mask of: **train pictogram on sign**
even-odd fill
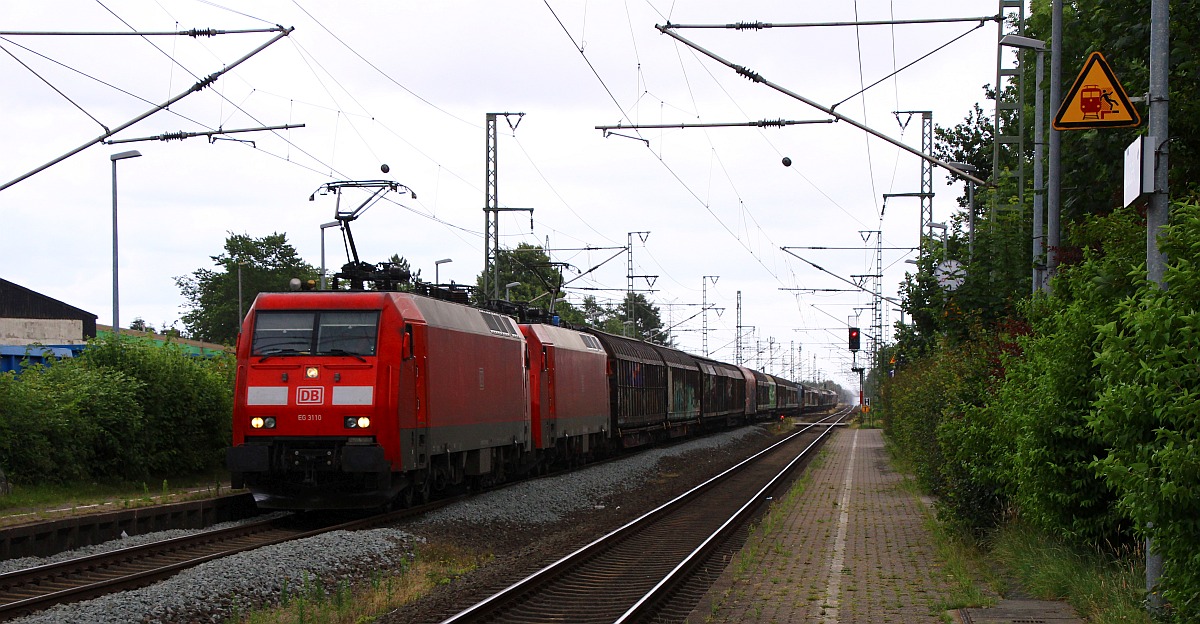
[[[1053,121],[1053,128],[1057,130],[1069,130],[1099,128],[1132,127],[1140,124],[1140,115],[1129,99],[1102,53],[1096,51],[1089,56],[1075,82],[1064,99]]]

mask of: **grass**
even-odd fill
[[[166,479],[133,483],[119,482],[52,484],[30,486],[14,484],[9,495],[0,497],[0,525],[30,522],[32,512],[34,519],[46,519],[56,516],[44,510],[60,509],[66,514],[92,506],[103,505],[103,510],[109,511],[172,502],[179,502],[213,497],[230,491],[221,481],[228,482],[228,475],[216,472],[169,483]]]
[[[822,449],[802,475],[795,481],[783,497],[772,502],[769,509],[750,530],[742,548],[733,559],[733,585],[720,599],[713,602],[709,618],[716,614],[724,603],[731,598],[737,598],[734,594],[739,583],[746,580],[756,572],[762,561],[764,553],[773,548],[777,549],[781,547],[768,538],[779,531],[795,503],[804,494],[810,483],[815,468],[819,466],[826,460],[827,450]]]
[[[1082,548],[1068,545],[1059,537],[1042,533],[1016,522],[1001,527],[982,543],[972,537],[959,534],[949,527],[931,518],[928,527],[934,536],[938,553],[947,562],[947,571],[954,579],[956,594],[947,609],[976,606],[965,572],[974,569],[984,586],[1001,595],[1005,591],[1003,576],[1013,580],[1025,592],[1038,600],[1066,600],[1089,624],[1150,623],[1143,601],[1144,589],[1144,553]],[[892,465],[906,474],[913,473],[901,458],[892,453]],[[918,487],[913,479],[905,478],[906,487],[917,493]]]
[[[284,588],[278,605],[239,611],[226,620],[226,624],[296,624],[311,623],[334,624],[369,624],[388,612],[412,603],[438,586],[448,584],[486,562],[491,556],[471,553],[453,546],[426,546],[419,548],[413,561],[390,574],[376,573],[370,579],[354,586],[344,579],[327,584],[306,576],[298,588]]]
[[[941,611],[970,607],[981,607],[996,604],[995,596],[1002,594],[1004,581],[994,574],[986,559],[986,554],[970,536],[963,535],[938,521],[932,511],[926,511],[925,527],[932,537],[937,557],[943,564],[942,571],[950,586],[950,594],[939,602],[935,608]],[[922,494],[914,478],[906,476],[901,486],[915,497]],[[893,457],[893,465],[899,468],[902,463]]]
[[[992,557],[1035,598],[1050,600],[1066,600],[1089,624],[1150,623],[1144,604],[1144,552],[1128,548],[1120,550],[1107,547],[1088,549],[1069,545],[1056,536],[1048,535],[1019,524],[1011,524],[999,530],[990,540]]]

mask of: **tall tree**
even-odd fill
[[[603,329],[611,333],[628,336],[642,340],[651,340],[655,342],[664,342],[667,338],[663,331],[663,326],[658,307],[649,303],[644,294],[638,293],[628,293],[620,306],[612,310],[610,316],[605,320]]]
[[[248,234],[230,234],[224,244],[224,252],[211,258],[217,270],[201,268],[188,275],[176,277],[175,281],[185,299],[189,310],[181,317],[190,338],[217,343],[231,344],[235,340],[241,325],[239,310],[244,314],[259,292],[288,291],[290,279],[297,278],[304,282],[317,279],[320,271],[299,257],[294,247],[287,242],[285,234],[276,233],[260,238],[252,238]],[[241,299],[239,302],[239,275],[241,284]]]

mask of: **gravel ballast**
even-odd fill
[[[709,465],[721,447],[743,447],[763,444],[769,436],[761,427],[745,427],[664,448],[652,449],[555,477],[532,480],[482,494],[427,514],[403,527],[349,532],[341,531],[262,548],[206,563],[149,587],[59,607],[16,621],[25,624],[92,622],[100,624],[136,622],[223,622],[235,612],[245,613],[250,607],[278,603],[285,584],[293,594],[307,582],[328,585],[342,581],[364,581],[374,573],[397,569],[425,539],[459,539],[474,532],[470,527],[499,527],[503,541],[486,544],[503,558],[505,549],[523,550],[527,536],[567,527],[583,533],[594,529],[578,519],[603,516],[608,521],[622,505],[644,507],[659,496],[656,487],[664,484],[662,464],[671,463],[671,472],[680,473],[705,464],[705,473],[717,469]],[[175,531],[139,536],[138,540],[173,537]],[[654,495],[638,490],[655,490]]]

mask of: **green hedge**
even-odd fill
[[[229,439],[232,405],[232,357],[196,358],[174,345],[158,346],[133,339],[106,337],[92,341],[80,357],[44,366],[27,367],[19,376],[13,373],[0,374],[0,465],[14,483],[38,484],[97,479],[140,480],[152,475],[166,477],[193,474],[219,466]]]
[[[901,369],[883,387],[881,399],[888,436],[901,453],[911,459],[920,482],[939,497],[942,514],[959,525],[983,531],[1012,513],[1045,532],[1061,535],[1080,545],[1125,544],[1140,536],[1151,536],[1165,563],[1162,591],[1179,621],[1200,621],[1200,358],[1200,207],[1193,201],[1172,206],[1171,225],[1160,242],[1168,257],[1167,291],[1145,281],[1145,219],[1133,210],[1122,210],[1075,227],[1072,240],[1084,250],[1080,262],[1062,267],[1051,296],[1031,297],[1022,307],[1028,328],[1018,332],[1019,323],[968,332],[968,338],[947,338],[930,354]]]
[[[1159,244],[1169,259],[1165,277],[1167,291],[1143,279],[1135,295],[1119,305],[1117,319],[1100,327],[1100,347],[1097,355],[1102,389],[1088,423],[1111,451],[1097,459],[1095,466],[1114,487],[1122,510],[1131,518],[1141,534],[1154,538],[1155,549],[1164,556],[1163,594],[1183,621],[1200,621],[1200,357],[1200,228],[1200,206],[1192,202],[1172,206],[1171,225]],[[1139,267],[1134,273],[1144,276],[1144,269]]]

